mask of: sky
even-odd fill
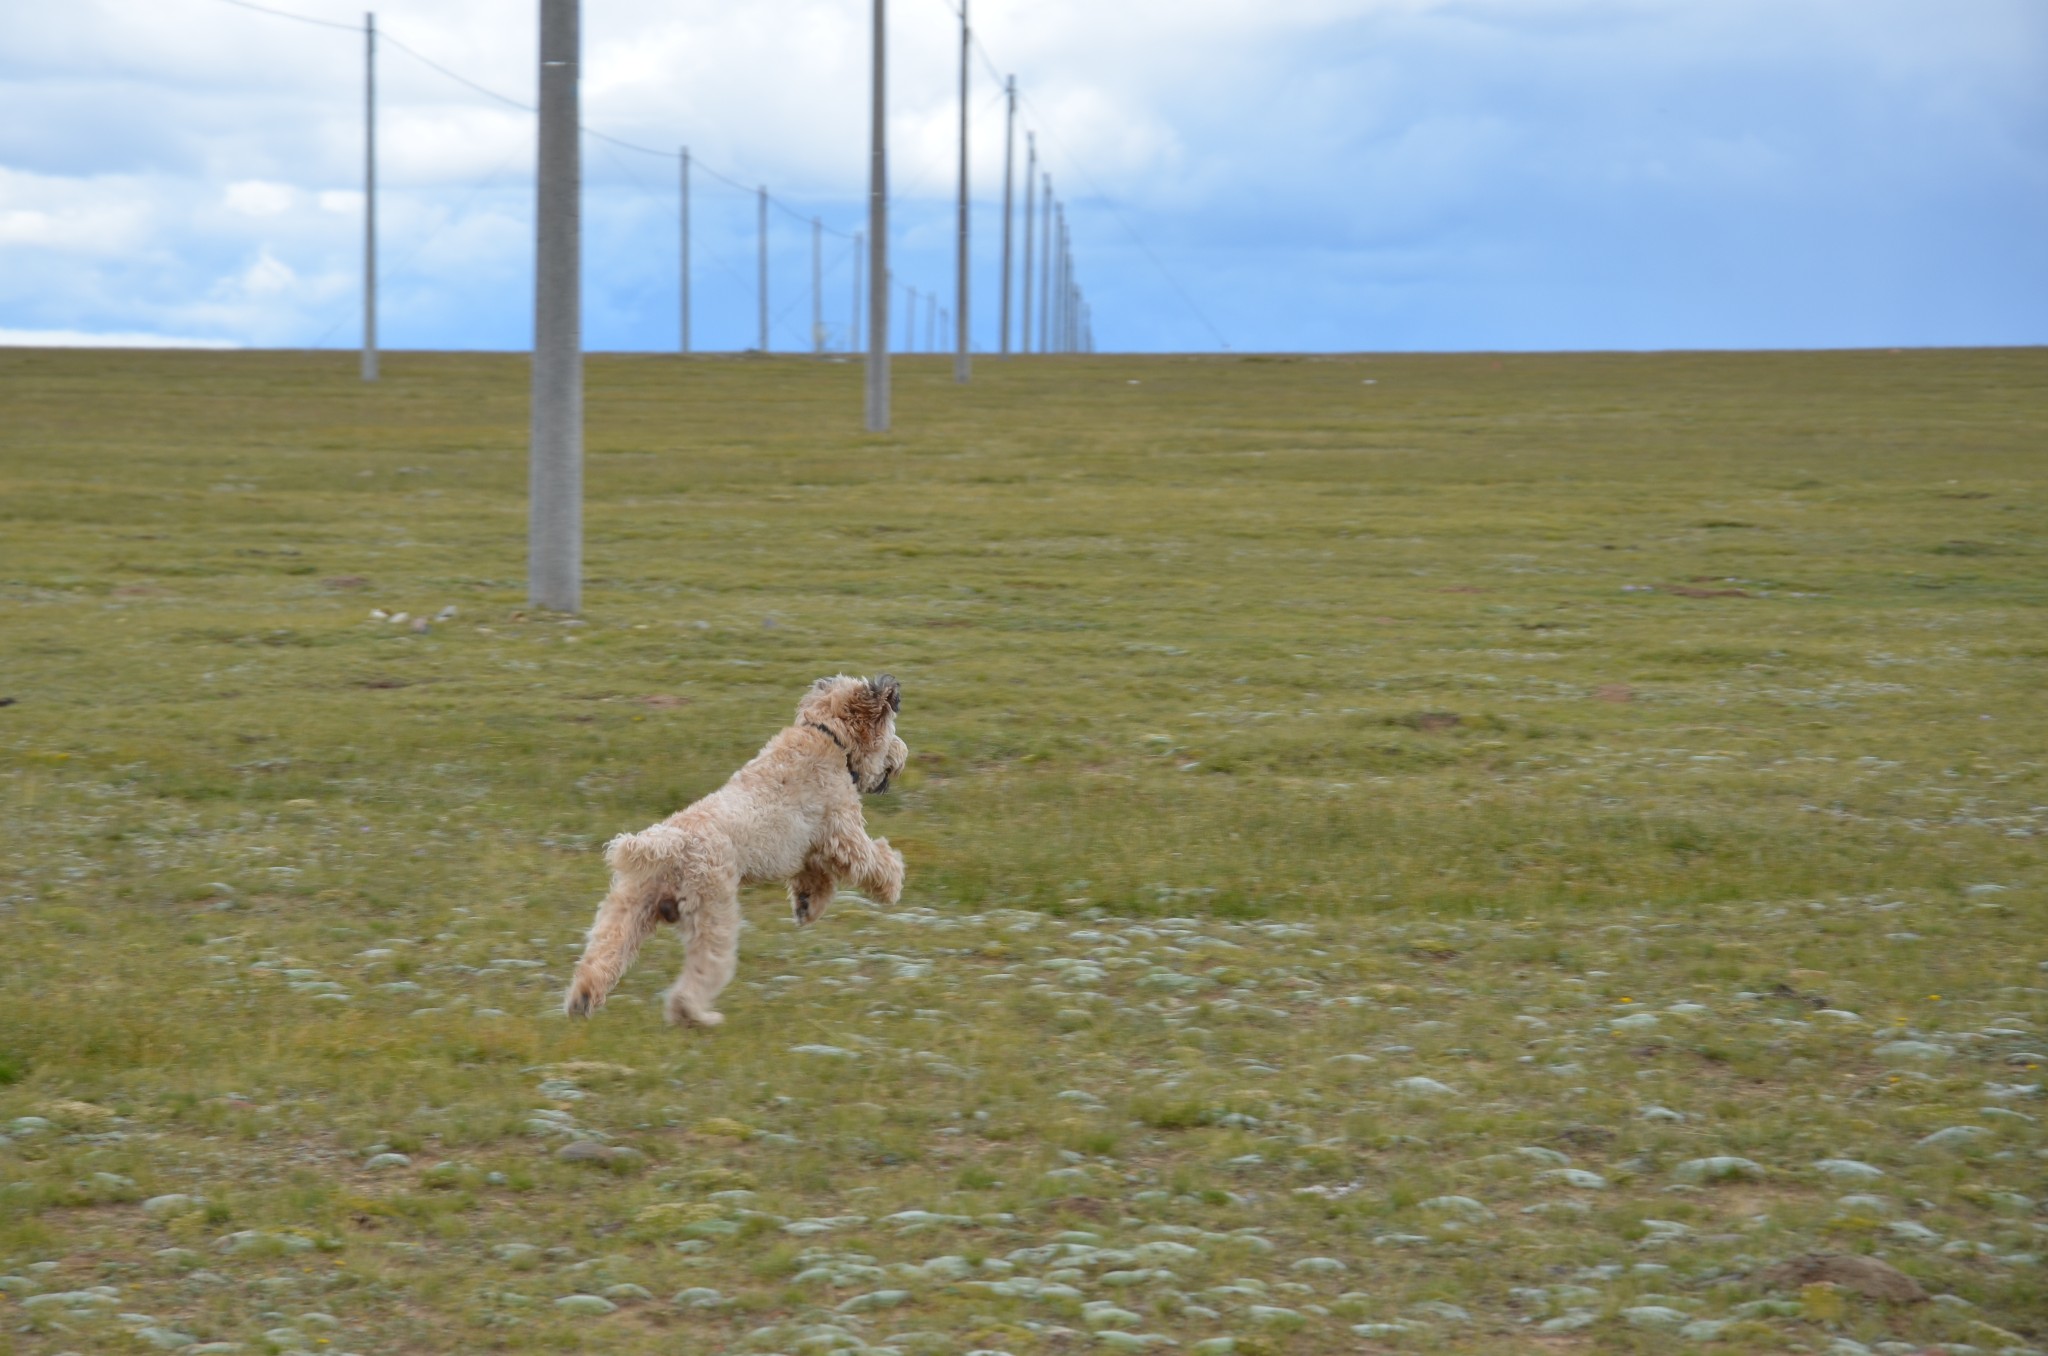
[[[972,0],[970,329],[977,349],[998,348],[1005,121],[999,72],[1017,76],[1017,215],[1029,131],[1063,205],[1099,348],[1112,351],[1432,351],[2004,345],[2048,343],[2048,3],[2006,0]],[[336,0],[262,0],[311,24],[215,0],[0,0],[0,343],[348,347],[360,342],[364,11]],[[871,0],[584,0],[583,123],[655,154],[584,136],[585,345],[592,350],[672,350],[679,344],[679,148],[693,152],[692,329],[698,349],[756,345],[757,184],[769,187],[771,347],[799,351],[812,343],[812,217],[820,221],[824,340],[846,346],[855,312],[852,233],[865,225]],[[427,66],[414,53],[520,104],[535,101],[538,5],[531,0],[370,0],[378,6],[380,321],[385,348],[525,349],[531,341],[534,117]],[[958,61],[957,0],[891,0],[888,53],[897,344],[909,287],[952,308]],[[922,299],[913,341],[929,341]]]

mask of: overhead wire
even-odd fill
[[[221,2],[241,8],[284,18],[311,25],[355,33],[362,33],[361,25],[347,24],[282,10],[244,0],[221,0]]]
[[[384,29],[378,29],[376,37],[439,74],[479,94],[523,112],[537,115],[538,107],[485,86],[414,49]],[[280,10],[248,0],[219,0],[220,3],[326,28],[353,33],[364,33],[363,27]],[[624,149],[673,161],[679,159],[679,151],[658,149],[628,140],[579,122],[581,132]],[[759,189],[723,173],[694,155],[691,166],[733,189],[752,195]],[[779,210],[808,225],[812,217],[770,195],[769,202]],[[838,239],[853,240],[855,233],[828,225],[823,228]]]
[[[538,114],[538,107],[521,101],[491,89],[458,73],[415,50],[383,30],[379,30],[377,36],[380,41],[387,43],[417,60],[431,69],[479,93],[524,112]],[[227,0],[228,3],[240,3],[242,0]]]

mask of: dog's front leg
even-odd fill
[[[893,905],[899,901],[904,882],[905,866],[903,856],[890,846],[886,838],[868,839],[863,832],[858,839],[848,845],[847,858],[852,869],[849,874],[857,887],[886,904]]]
[[[887,839],[869,839],[860,820],[835,827],[821,843],[813,847],[805,863],[806,872],[817,866],[886,904],[893,905],[899,901],[904,879],[904,864],[902,856],[891,848]]]

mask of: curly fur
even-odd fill
[[[686,964],[664,998],[668,1021],[709,1027],[724,1021],[712,1004],[736,973],[741,884],[786,881],[795,920],[801,926],[822,915],[842,880],[893,905],[900,897],[905,863],[886,841],[866,836],[860,794],[884,791],[907,762],[908,749],[895,732],[901,685],[887,674],[870,680],[840,675],[816,680],[799,703],[795,719],[720,788],[647,830],[614,838],[604,851],[612,884],[597,913],[563,1003],[570,1016],[587,1015],[602,1005],[661,921],[676,923],[686,944]]]

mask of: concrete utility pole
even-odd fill
[[[1081,341],[1084,301],[1084,292],[1078,280],[1078,276],[1071,255],[1071,238],[1068,244],[1069,258],[1069,274],[1075,279],[1072,283],[1072,301],[1069,314],[1070,340],[1069,346],[1070,351],[1081,352]]]
[[[1067,288],[1065,302],[1062,309],[1063,333],[1063,350],[1070,353],[1076,350],[1076,325],[1079,290],[1075,278],[1070,232],[1062,215],[1062,234],[1063,274]]]
[[[580,608],[583,392],[580,309],[579,0],[541,0],[536,235],[535,325],[532,382],[529,549],[529,603],[535,607],[572,613]]]
[[[758,214],[757,227],[758,251],[758,350],[764,354],[770,351],[768,287],[769,270],[768,261],[768,193],[765,185],[758,189]]]
[[[865,429],[872,433],[890,429],[890,357],[888,345],[888,314],[891,280],[888,266],[887,215],[885,0],[872,0],[871,151],[868,232],[868,341],[865,400]]]
[[[1011,353],[1012,251],[1014,129],[1016,106],[1016,82],[1013,74],[1007,81],[1007,111],[1005,145],[1001,279],[1002,293],[1000,309],[1000,353],[1006,359]]]
[[[1059,280],[1062,286],[1059,301],[1059,351],[1073,352],[1073,237],[1067,234],[1067,205],[1059,204]]]
[[[1032,351],[1031,330],[1033,275],[1033,245],[1035,198],[1034,192],[1036,172],[1035,133],[1027,132],[1027,167],[1025,176],[1026,190],[1023,214],[1023,253],[1020,298],[1020,351],[1028,355]]]
[[[956,300],[959,322],[955,350],[954,376],[957,383],[965,383],[970,380],[969,327],[969,222],[968,189],[969,161],[968,128],[969,69],[971,37],[968,19],[969,0],[960,0],[961,20],[959,126],[958,227],[956,263]]]
[[[853,303],[850,318],[847,350],[849,354],[860,351],[862,344],[861,312],[863,273],[863,233],[855,232],[852,259]]]
[[[682,148],[682,292],[679,297],[682,308],[682,352],[690,352],[690,147],[685,144]]]
[[[1052,229],[1054,205],[1050,175],[1045,172],[1043,179],[1041,238],[1042,255],[1040,307],[1040,352],[1051,353],[1052,325],[1051,298],[1051,284],[1055,259],[1054,239]]]
[[[1069,275],[1068,270],[1070,262],[1067,255],[1064,204],[1055,204],[1054,255],[1057,262],[1057,280],[1054,288],[1053,311],[1053,352],[1064,352],[1066,347],[1066,329]]]
[[[812,326],[813,342],[812,349],[814,356],[822,355],[824,348],[824,328],[822,304],[822,227],[820,218],[814,217],[812,237]]]
[[[375,382],[379,375],[376,311],[377,289],[376,222],[375,77],[376,36],[374,11],[366,14],[366,43],[364,277],[364,311],[360,377],[366,382]]]
[[[1072,352],[1077,349],[1079,288],[1075,276],[1070,234],[1063,220],[1062,227],[1062,245],[1065,262],[1064,275],[1067,281],[1067,298],[1063,310],[1063,330],[1065,351]]]

